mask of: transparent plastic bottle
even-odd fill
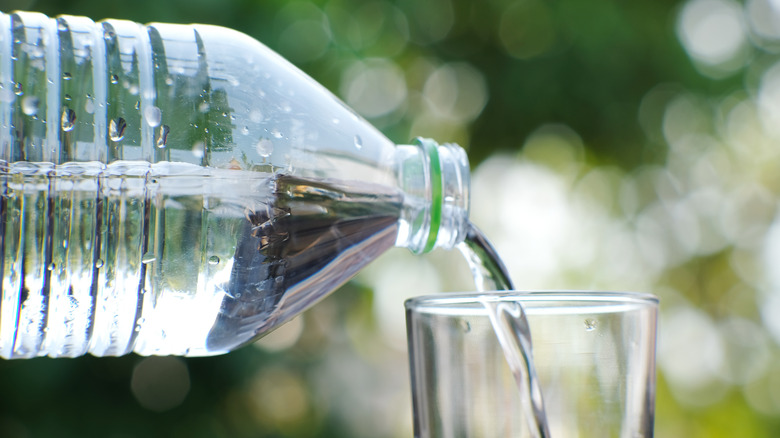
[[[88,18],[22,13],[0,14],[0,278],[0,357],[12,357],[144,354],[207,355],[223,353],[247,343],[297,315],[350,278],[389,247],[400,246],[421,254],[437,247],[450,248],[462,241],[467,231],[469,170],[465,154],[461,148],[418,138],[413,145],[396,146],[317,83],[257,41],[237,31],[206,25],[138,24],[117,19],[95,23]]]

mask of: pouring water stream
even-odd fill
[[[533,438],[550,438],[541,388],[533,363],[531,335],[527,318],[521,305],[517,302],[496,300],[485,295],[478,297],[485,308],[521,395],[524,416],[528,421],[529,430]],[[465,241],[457,247],[464,256],[472,272],[477,289],[481,292],[492,290],[514,290],[513,285],[507,270],[497,253],[481,231],[471,224]]]

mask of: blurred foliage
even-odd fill
[[[496,241],[520,287],[640,289],[660,294],[663,311],[660,330],[657,435],[667,437],[780,436],[780,370],[777,366],[780,300],[775,297],[780,280],[771,267],[780,257],[780,229],[775,224],[780,182],[776,146],[780,123],[780,72],[776,67],[780,20],[775,2],[715,0],[486,0],[366,1],[350,0],[137,0],[130,2],[95,0],[0,0],[2,12],[18,9],[145,22],[208,23],[242,30],[282,54],[347,102],[399,144],[418,134],[466,146],[474,168],[474,220]],[[0,361],[0,437],[94,436],[119,437],[373,437],[412,436],[400,294],[469,288],[467,279],[440,253],[413,263],[394,253],[269,340],[221,357],[192,359],[94,358]]]

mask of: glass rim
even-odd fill
[[[404,304],[408,311],[423,313],[442,313],[442,308],[465,309],[479,310],[483,308],[485,302],[511,301],[526,304],[536,303],[542,307],[572,307],[578,305],[587,305],[601,307],[621,306],[640,307],[657,307],[660,299],[649,293],[625,291],[568,290],[533,291],[509,290],[509,291],[459,292],[424,295],[407,299]]]

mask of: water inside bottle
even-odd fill
[[[521,396],[524,417],[528,423],[529,432],[533,438],[550,438],[541,388],[537,376],[533,361],[531,334],[529,324],[522,305],[517,302],[492,300],[483,297],[480,300],[487,311],[492,326]],[[457,246],[464,256],[472,272],[478,291],[482,292],[490,290],[510,290],[514,288],[508,271],[495,250],[482,232],[472,224],[464,242]]]
[[[23,162],[7,163],[0,174],[0,273],[2,280],[0,307],[0,357],[104,355],[119,355],[134,351],[141,354],[212,355],[233,350],[296,315],[356,274],[362,267],[395,244],[402,195],[394,189],[362,183],[359,187],[335,180],[310,180],[284,175],[232,169],[214,169],[186,163],[119,161],[107,165],[92,161],[60,164]]]

